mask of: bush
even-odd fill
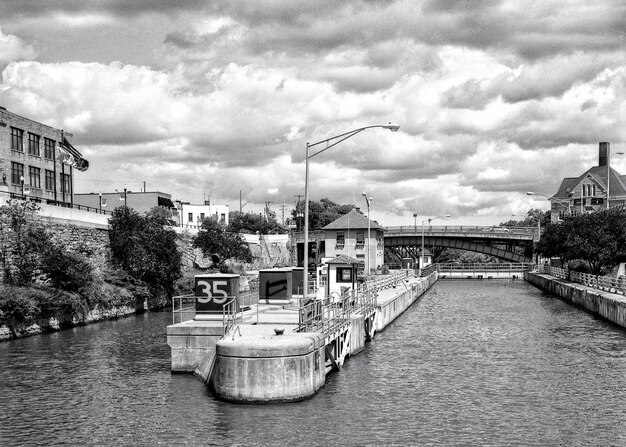
[[[67,252],[59,247],[51,247],[43,257],[41,268],[42,272],[46,274],[54,287],[71,292],[77,292],[90,285],[94,282],[94,270],[88,259],[84,256],[77,253]]]
[[[17,327],[32,324],[36,319],[39,314],[39,309],[36,302],[27,291],[28,289],[20,287],[12,287],[0,286],[0,324],[6,325],[15,337]]]

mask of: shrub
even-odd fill
[[[27,289],[20,287],[14,287],[0,286],[0,324],[5,324],[15,337],[17,327],[32,324],[36,319],[39,313],[39,309],[35,300],[27,293]]]
[[[43,256],[41,268],[42,272],[46,274],[54,287],[71,292],[76,292],[90,285],[94,282],[94,270],[88,259],[83,255],[76,253],[68,252],[57,246],[50,248]]]

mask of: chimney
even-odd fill
[[[599,145],[599,166],[606,166],[607,164],[608,159],[610,156],[610,143],[608,142],[600,142]]]

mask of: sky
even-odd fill
[[[598,142],[609,141],[613,153],[626,150],[626,2],[622,0],[503,1],[493,0],[353,0],[337,1],[267,0],[212,1],[196,0],[1,0],[0,5],[0,104],[10,111],[74,134],[73,145],[91,162],[88,171],[75,173],[75,193],[110,192],[119,189],[159,191],[171,194],[174,200],[230,205],[231,211],[259,212],[267,201],[280,220],[305,193],[305,146],[365,126],[397,124],[401,130],[367,129],[310,159],[309,191],[311,200],[325,199],[366,209],[363,191],[372,198],[370,216],[385,226],[419,224],[425,219],[450,214],[449,224],[496,225],[511,219],[522,220],[530,208],[549,209],[549,202],[542,195],[527,196],[527,190],[552,196],[564,177],[576,177],[598,162]],[[611,167],[626,175],[626,156],[611,158]]]

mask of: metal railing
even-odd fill
[[[172,298],[172,324],[177,324],[192,320],[198,315],[219,315],[219,312],[203,311],[197,310],[197,300],[199,297],[192,294],[187,295],[177,296]],[[243,318],[243,311],[249,304],[245,304],[247,296],[253,297],[250,300],[258,302],[258,295],[244,293],[240,295],[239,300],[231,296],[227,297],[227,301],[222,307],[223,333],[226,334],[235,326],[242,323]]]
[[[402,271],[388,275],[384,275],[382,278],[374,279],[370,279],[366,281],[368,289],[377,291],[394,287],[400,282],[415,275],[415,272],[412,270],[402,270]]]
[[[439,263],[434,265],[436,265],[436,269],[441,272],[460,271],[524,271],[533,270],[534,264],[530,263]]]
[[[223,318],[223,336],[226,336],[232,330],[238,329],[239,325],[243,323],[243,315],[237,302],[236,297],[228,297],[232,298],[223,305],[223,310],[222,314]]]
[[[540,273],[548,274],[557,278],[564,279],[589,287],[613,293],[616,293],[626,295],[626,277],[622,276],[615,277],[611,276],[601,276],[554,267],[547,265],[540,265],[536,270]]]
[[[437,269],[437,264],[431,264],[419,270],[419,275],[420,277],[424,277],[428,276],[439,269]]]
[[[196,315],[196,307],[197,297],[191,293],[187,295],[175,296],[172,299],[172,324],[177,324],[192,320]]]
[[[498,226],[465,226],[443,225],[437,226],[425,226],[423,231],[427,234],[430,233],[500,233],[518,234],[525,235],[537,233],[537,227],[535,226],[530,227]],[[386,233],[417,234],[422,234],[422,229],[421,225],[407,225],[405,226],[391,226],[385,227]]]
[[[298,332],[321,332],[325,337],[343,328],[350,322],[351,303],[352,297],[348,295],[337,301],[330,297],[319,300],[311,300],[301,305],[299,309],[299,317]]]
[[[99,207],[88,206],[79,204],[55,200],[31,195],[11,192],[0,191],[0,194],[7,195],[12,199],[28,201],[58,207],[75,209],[95,213],[113,215],[112,211],[103,210]],[[70,193],[65,195],[70,196]]]

